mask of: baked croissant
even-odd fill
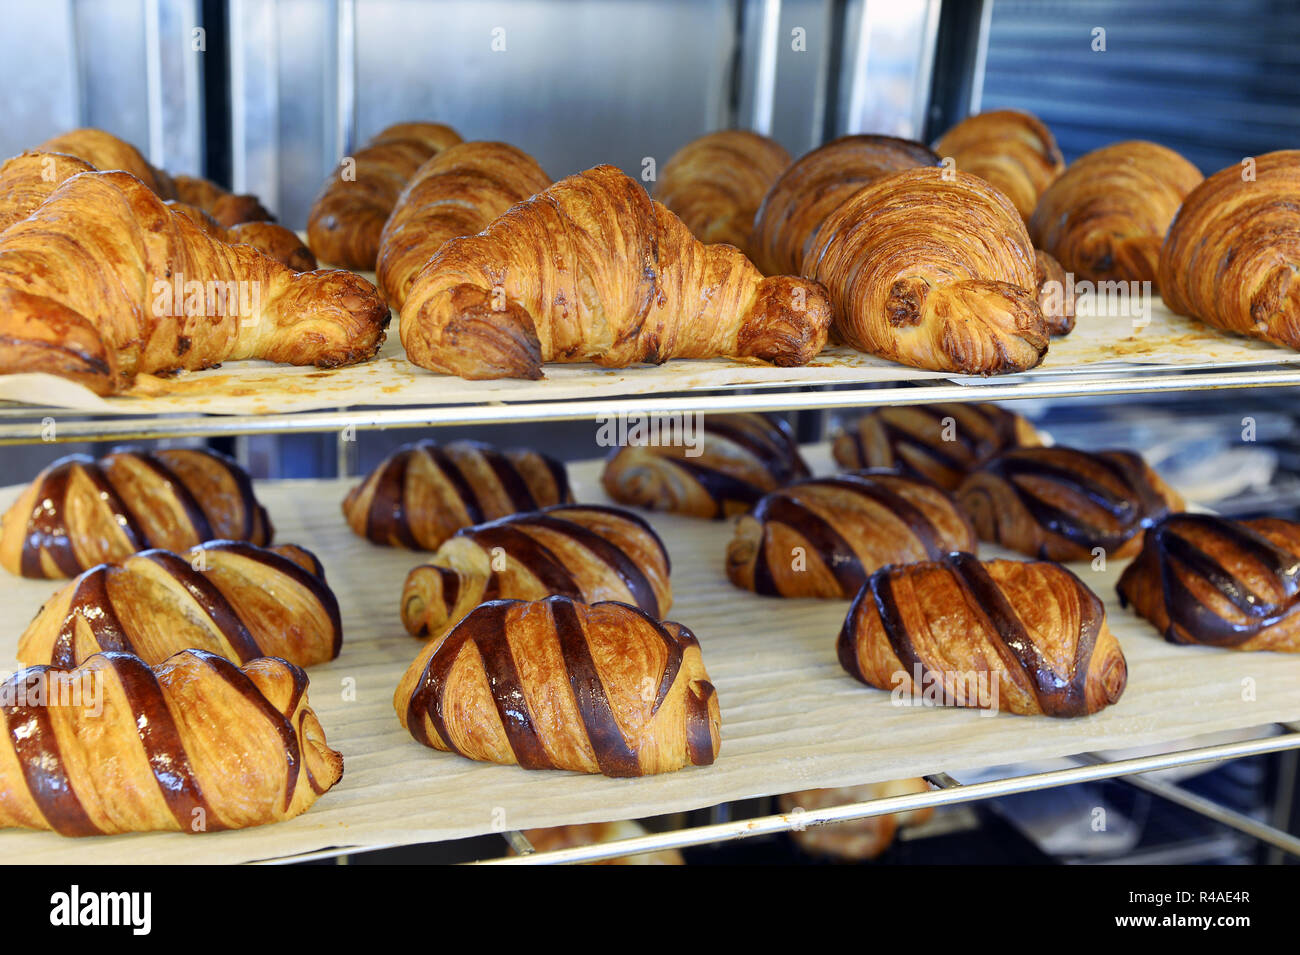
[[[376,267],[382,230],[406,183],[424,162],[444,149],[461,141],[461,137],[449,127],[433,123],[399,123],[381,131],[332,173],[313,202],[308,219],[308,244],[321,261],[343,268],[369,270]]]
[[[889,468],[927,479],[950,492],[954,491],[969,472],[1007,449],[1041,445],[1041,436],[1028,420],[997,405],[977,402],[890,406],[879,408],[850,423],[833,438],[832,452],[836,462],[842,469]]]
[[[442,446],[428,439],[399,447],[346,496],[342,510],[353,532],[377,544],[411,549],[436,550],[458,530],[516,513],[572,502],[572,495],[563,463],[528,450],[499,451],[480,442],[459,441]]]
[[[1051,131],[1034,115],[1018,110],[997,110],[971,116],[957,124],[934,144],[934,149],[941,157],[953,159],[957,169],[983,178],[1009,198],[1024,220],[1028,221],[1040,197],[1047,188],[1066,168],[1062,154]]]
[[[852,135],[839,138],[807,153],[787,169],[770,188],[755,216],[753,235],[749,244],[757,267],[767,275],[804,274],[804,262],[823,222],[842,203],[861,188],[879,179],[910,168],[937,165],[940,158],[920,143],[888,136],[872,135]]]
[[[726,574],[735,586],[768,596],[850,599],[861,588],[868,576],[882,566],[938,558],[952,550],[974,550],[977,545],[974,532],[949,495],[929,482],[887,471],[861,471],[796,483],[766,495],[750,514],[740,517],[726,555]]]
[[[418,168],[405,186],[381,233],[376,270],[378,283],[392,308],[400,311],[413,282],[443,244],[454,237],[478,233],[517,202],[528,198],[549,186],[552,181],[531,156],[508,144],[493,142],[463,142],[446,147]]]
[[[401,312],[400,332],[409,360],[422,367],[471,379],[542,378],[542,362],[593,362],[610,368],[680,358],[751,357],[786,366],[807,364],[825,345],[831,310],[823,288],[805,280],[786,276],[765,279],[734,246],[700,244],[674,215],[650,199],[640,184],[612,166],[599,166],[562,180],[531,199],[518,204],[479,234],[446,242],[412,286]]]
[[[867,685],[911,694],[928,702],[993,709],[1019,714],[1074,718],[1094,713],[1119,700],[1127,681],[1127,666],[1121,647],[1109,629],[1102,601],[1066,568],[1050,562],[980,561],[968,553],[954,553],[939,560],[888,567],[875,572],[854,599],[836,644],[843,669]]]
[[[35,147],[36,152],[65,154],[81,159],[96,170],[107,171],[122,170],[137,178],[163,200],[179,198],[174,180],[165,172],[149,163],[136,147],[104,130],[93,128],[80,128],[56,136]]]
[[[669,620],[661,623],[640,610],[613,601],[587,605],[560,595],[536,602],[500,600],[482,604],[462,620],[442,641],[430,641],[403,677],[393,701],[400,721],[419,743],[474,759],[537,769],[559,769],[621,777],[643,776],[714,763],[720,744],[720,718],[716,692],[705,671],[697,638],[686,628]]]
[[[177,200],[181,202],[201,209],[220,225],[229,228],[245,223],[260,222],[273,222],[275,217],[264,207],[256,196],[247,194],[235,194],[207,179],[193,176],[177,175],[173,179]]]
[[[220,656],[200,650],[183,650],[152,668],[128,652],[97,653],[76,669],[40,666],[17,672],[0,687],[0,725],[0,826],[53,830],[68,837],[156,830],[196,832],[243,828],[286,820],[303,813],[342,777],[343,757],[328,746],[321,726],[307,700],[308,678],[298,666],[275,658],[260,658],[239,667]]]
[[[243,664],[259,657],[277,657],[305,667],[336,658],[341,647],[342,631],[337,600],[325,581],[323,567],[311,552],[291,545],[265,549],[245,542],[210,541],[179,554],[157,549],[144,551],[113,564],[102,564],[80,575],[47,601],[19,639],[18,659],[26,665],[47,664],[71,668],[102,651],[126,651],[155,666],[180,649],[199,648]]]
[[[558,505],[462,529],[444,543],[428,562],[415,567],[408,575],[401,599],[401,616],[408,632],[417,637],[437,636],[486,600],[503,599],[537,600],[552,595],[562,595],[590,604],[610,599],[636,606],[655,618],[662,618],[671,606],[670,559],[661,539],[645,521],[626,510],[598,505]]]
[[[1029,221],[1029,232],[1035,245],[1053,255],[1066,270],[1087,281],[1156,281],[1160,248],[1167,230],[1184,197],[1204,179],[1198,169],[1173,150],[1147,141],[1128,141],[1105,146],[1076,160],[1043,192]]]
[[[1143,530],[1166,513],[1183,509],[1184,501],[1136,454],[1125,451],[1088,452],[1061,446],[1014,449],[997,456],[969,474],[957,490],[957,500],[981,538],[1041,559],[1062,561],[1093,560],[1099,547],[1110,560],[1134,555],[1140,549]]]
[[[251,358],[328,367],[358,362],[376,354],[390,315],[376,289],[349,271],[295,273],[247,245],[229,245],[209,238],[188,218],[172,211],[139,180],[124,172],[87,172],[66,181],[31,216],[0,233],[0,373],[45,372],[69,378],[102,395],[127,390],[136,375],[200,369],[226,361]]]
[[[812,476],[785,422],[758,413],[702,415],[702,432],[692,442],[649,444],[623,444],[608,455],[602,474],[602,485],[609,496],[620,503],[707,519],[720,519],[748,511],[764,494],[793,481]]]
[[[58,153],[26,152],[5,161],[0,167],[0,232],[12,224],[28,217],[65,181],[83,172],[93,172],[96,168],[78,157]]]
[[[167,202],[167,206],[174,212],[184,215],[210,237],[231,244],[248,244],[296,273],[316,270],[317,264],[314,253],[290,230],[271,221],[249,221],[226,227],[200,208],[183,202],[173,200]]]
[[[1039,303],[1034,251],[1022,221],[1005,197],[975,175],[926,167],[895,174],[861,189],[833,211],[823,224],[804,266],[804,273],[826,285],[834,305],[836,336],[855,348],[911,366],[938,371],[987,375],[1026,370],[1038,364],[1047,350],[1050,328]]]
[[[1158,284],[1166,305],[1176,313],[1195,317],[1218,328],[1300,349],[1300,241],[1300,149],[1272,152],[1255,159],[1253,167],[1233,166],[1212,175],[1188,194],[1166,237],[1159,259]]]
[[[890,847],[898,830],[907,827],[923,825],[934,816],[934,807],[868,817],[837,823],[793,828],[788,835],[803,851],[815,856],[823,856],[847,861],[858,862],[877,858]],[[868,801],[929,792],[931,788],[924,778],[914,777],[907,779],[828,789],[807,790],[779,795],[778,804],[781,812],[789,814]]]
[[[1300,523],[1271,518],[1238,522],[1207,514],[1177,513],[1159,520],[1146,532],[1141,553],[1125,569],[1117,585],[1123,607],[1131,605],[1172,643],[1201,644],[1245,651],[1266,650],[1300,653]]]
[[[755,216],[768,190],[792,161],[788,152],[775,140],[757,133],[741,130],[724,130],[710,133],[692,140],[676,152],[665,165],[654,191],[654,198],[676,215],[698,240],[706,244],[725,243],[735,246],[752,259],[754,251],[750,246]]]
[[[12,573],[35,578],[73,577],[98,564],[118,561],[142,550],[156,547],[180,552],[208,540],[239,540],[266,546],[274,533],[267,512],[255,498],[249,476],[232,458],[204,449],[162,449],[154,451],[117,451],[97,460],[79,453],[61,458],[42,471],[0,518],[0,565]]]

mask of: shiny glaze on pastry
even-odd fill
[[[997,110],[971,116],[957,124],[934,144],[935,153],[954,161],[957,169],[983,178],[1008,197],[1024,220],[1028,221],[1042,193],[1066,168],[1062,154],[1050,130],[1034,115],[1018,110]]]

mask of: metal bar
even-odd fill
[[[535,854],[536,850],[528,839],[521,831],[510,830],[502,833],[505,840],[513,851],[520,857]]]
[[[758,133],[770,136],[773,125],[775,94],[777,82],[777,67],[778,51],[781,40],[779,32],[781,12],[781,0],[762,0],[758,58],[755,80],[755,90],[751,128]]]

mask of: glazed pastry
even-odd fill
[[[1125,451],[1088,452],[1060,446],[1014,449],[992,459],[966,478],[957,491],[958,502],[973,524],[980,538],[1041,559],[1062,561],[1093,560],[1099,547],[1109,560],[1135,555],[1141,546],[1142,531],[1165,514],[1182,509],[1184,502],[1137,454]]]
[[[1008,200],[982,179],[959,171],[952,175],[938,168],[919,168],[881,179],[854,194],[826,219],[804,264],[804,273],[826,285],[834,305],[836,337],[855,348],[911,366],[937,371],[985,375],[1021,371],[1038,365],[1046,351],[1051,329],[1039,303],[1034,251],[1023,223]]]
[[[414,280],[446,241],[459,236],[477,234],[516,203],[528,198],[549,186],[552,181],[531,156],[512,146],[494,142],[466,142],[448,146],[419,167],[403,189],[380,237],[376,279],[390,305],[399,312]]]
[[[846,861],[859,862],[877,858],[890,847],[899,829],[924,824],[934,816],[934,808],[930,807],[898,813],[890,813],[843,822],[792,829],[789,836],[803,851],[815,856],[823,856]],[[899,796],[929,792],[930,788],[924,778],[908,779],[829,789],[808,790],[780,795],[778,802],[781,812],[788,814]]]
[[[834,140],[806,154],[787,169],[768,191],[755,217],[754,232],[750,242],[755,264],[766,275],[806,274],[803,268],[807,253],[812,246],[825,219],[842,203],[861,188],[879,179],[910,168],[938,165],[939,157],[919,143],[887,136],[871,135],[851,135]]]
[[[710,414],[702,417],[703,433],[697,436],[698,444],[626,445],[617,448],[607,457],[601,481],[607,494],[620,503],[707,519],[728,517],[748,511],[766,492],[811,475],[785,422],[759,414]]]
[[[947,493],[926,481],[887,471],[861,471],[796,483],[766,495],[749,515],[741,517],[727,551],[726,570],[732,584],[762,595],[792,597],[851,598],[874,571],[883,566],[937,558],[952,550],[973,550],[977,545],[973,530]]]
[[[671,604],[670,559],[662,541],[647,523],[629,511],[597,505],[559,505],[462,529],[444,543],[429,561],[411,570],[402,593],[401,615],[408,632],[417,637],[437,636],[484,601],[499,599],[538,600],[551,595],[563,595],[589,604],[609,600],[635,605],[656,619],[665,616]]]
[[[274,222],[274,217],[260,202],[256,196],[245,194],[234,194],[205,178],[179,175],[173,178],[177,200],[200,209],[212,217],[221,227],[230,228],[243,223],[260,222]]]
[[[269,221],[249,221],[226,228],[213,217],[196,206],[172,200],[167,202],[167,206],[175,212],[185,216],[210,237],[231,244],[248,244],[295,272],[313,271],[317,265],[315,258],[308,247],[290,230]]]
[[[44,153],[61,153],[81,159],[96,170],[107,171],[122,170],[137,178],[163,200],[178,198],[175,183],[167,173],[151,165],[134,146],[106,131],[93,128],[80,128],[54,137],[35,147],[34,151]]]
[[[523,830],[523,834],[535,851],[541,853],[642,837],[650,834],[643,826],[633,820],[613,822],[580,824],[538,829]],[[681,854],[677,849],[665,849],[631,856],[600,860],[589,864],[596,865],[667,865],[680,866],[686,864]]]
[[[136,375],[201,369],[232,360],[256,358],[285,363],[326,367],[355,363],[375,355],[390,315],[376,289],[349,271],[295,273],[247,245],[230,245],[208,238],[189,218],[173,212],[137,179],[124,172],[87,172],[64,182],[31,216],[0,233],[0,373],[45,372],[67,378],[103,395],[128,390]],[[195,283],[203,283],[203,301],[196,311],[191,300]]]
[[[380,236],[404,186],[426,160],[452,145],[461,142],[461,137],[448,126],[431,123],[399,123],[381,131],[331,173],[313,203],[308,218],[308,244],[320,260],[337,267],[364,270],[374,270],[379,252]]]
[[[1127,665],[1119,643],[1108,628],[1103,603],[1069,570],[1050,562],[980,561],[968,553],[954,553],[940,560],[889,567],[875,572],[853,601],[836,645],[843,669],[865,684],[951,705],[979,707],[1026,715],[1077,717],[1094,713],[1119,700],[1127,681]]]
[[[538,602],[502,600],[482,604],[461,621],[442,642],[431,640],[403,677],[393,701],[400,720],[416,740],[428,746],[479,760],[517,765],[527,769],[561,769],[620,777],[642,776],[713,763],[720,746],[718,696],[705,671],[698,642],[688,629],[671,621],[658,622],[643,611],[613,601],[587,605],[557,595]]]
[[[756,213],[770,187],[791,163],[790,154],[778,143],[769,137],[743,130],[725,130],[707,134],[691,141],[676,152],[664,167],[654,190],[654,198],[676,215],[698,240],[706,244],[725,243],[735,246],[752,259],[753,251],[749,245]]]
[[[64,181],[83,172],[94,172],[95,167],[79,158],[59,153],[27,152],[5,161],[0,167],[0,231],[32,214]]]
[[[1062,154],[1050,130],[1035,116],[1019,110],[997,110],[971,116],[956,125],[935,143],[934,149],[940,156],[954,160],[957,170],[979,176],[1009,198],[1024,220],[1028,221],[1040,197],[1047,188],[1066,168]]]
[[[834,437],[832,447],[835,462],[843,469],[890,468],[927,479],[948,491],[954,491],[968,473],[1007,449],[1041,445],[1041,437],[1031,423],[1019,415],[991,403],[941,403],[882,407],[859,418]]]
[[[85,572],[48,600],[19,639],[18,659],[26,665],[50,664],[71,669],[100,651],[125,651],[141,658],[147,665],[157,665],[177,651],[195,647],[243,664],[259,657],[279,657],[304,668],[336,657],[341,647],[342,631],[337,600],[325,582],[324,570],[312,553],[291,545],[265,549],[245,542],[211,541],[179,554],[164,550],[146,550],[113,564],[102,564]]]
[[[1300,348],[1300,230],[1300,149],[1269,153],[1253,160],[1253,167],[1233,165],[1208,178],[1187,196],[1161,248],[1158,283],[1165,304],[1178,314],[1192,316],[1218,328],[1294,348]],[[1242,178],[1253,171],[1252,180]]]
[[[1054,256],[1076,278],[1093,282],[1110,281],[1156,281],[1160,248],[1167,230],[1184,197],[1204,179],[1198,169],[1173,150],[1150,142],[1131,141],[1113,144],[1094,151],[1073,162],[1043,193],[1029,221],[1029,232],[1035,245]]]
[[[593,362],[610,368],[681,358],[757,358],[782,366],[807,364],[825,345],[831,309],[823,289],[811,282],[786,276],[765,279],[734,246],[700,244],[674,215],[650,199],[641,185],[612,166],[600,166],[562,180],[513,208],[479,234],[448,241],[413,284],[401,312],[400,331],[409,359],[423,368],[471,379],[541,378],[543,362]]]
[[[1146,533],[1140,555],[1126,568],[1117,585],[1123,607],[1131,605],[1172,643],[1206,645],[1245,651],[1266,650],[1300,653],[1300,527],[1299,523],[1271,518],[1238,522],[1207,514],[1177,513],[1159,520]]]
[[[231,458],[205,449],[164,449],[155,451],[119,451],[98,459],[78,454],[61,458],[43,470],[0,519],[0,564],[11,573],[34,578],[72,577],[101,563],[114,562],[151,547],[182,551],[208,540],[242,540],[258,545],[268,545],[274,533],[265,509],[256,501],[248,474]]]
[[[376,544],[413,549],[436,550],[458,530],[520,512],[573,502],[565,467],[554,459],[528,450],[499,451],[478,442],[459,441],[442,446],[428,439],[399,447],[346,496],[342,509],[352,531]]]
[[[0,687],[0,724],[0,827],[50,829],[69,837],[156,830],[199,832],[244,828],[291,819],[309,809],[343,774],[343,757],[331,748],[307,699],[308,678],[299,667],[281,660],[263,657],[241,667],[203,650],[184,650],[151,669],[135,655],[118,652],[96,654],[75,670],[40,666],[17,672]],[[65,703],[48,705],[33,701],[57,698]]]

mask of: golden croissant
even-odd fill
[[[179,175],[173,177],[177,200],[202,210],[222,227],[229,228],[245,223],[260,222],[273,222],[274,216],[264,207],[256,196],[245,194],[235,194],[205,178]]]
[[[1119,643],[1108,628],[1103,602],[1067,569],[1051,562],[980,561],[968,553],[954,553],[939,560],[888,567],[876,572],[854,599],[836,644],[840,663],[850,675],[870,686],[907,694],[935,704],[981,707],[1025,715],[1076,717],[1094,713],[1119,700],[1127,681],[1127,665]]]
[[[641,185],[612,166],[600,166],[561,180],[533,198],[517,204],[480,234],[447,242],[413,284],[401,312],[400,332],[409,359],[421,367],[470,379],[541,378],[543,362],[593,362],[610,368],[679,358],[748,357],[785,366],[807,364],[825,345],[831,309],[823,289],[811,282],[786,276],[765,279],[734,246],[700,244],[671,212],[651,200]]]
[[[151,668],[136,656],[119,652],[95,654],[77,669],[40,666],[20,671],[0,685],[0,826],[53,830],[68,837],[155,830],[193,833],[249,827],[286,820],[305,812],[342,777],[343,758],[331,748],[307,699],[308,678],[298,666],[273,658],[261,658],[239,667],[219,655],[187,649]]]
[[[1150,621],[1171,643],[1199,644],[1244,651],[1300,652],[1300,523],[1273,518],[1235,521],[1208,514],[1177,513],[1163,518],[1146,531],[1141,552],[1124,570],[1117,587],[1122,602]]]
[[[605,462],[601,480],[607,494],[618,503],[709,519],[720,519],[746,512],[766,493],[791,482],[812,476],[785,421],[754,413],[710,414],[702,417],[703,428],[694,443],[627,443],[615,448]]]
[[[313,271],[317,266],[315,256],[294,232],[273,222],[259,220],[242,222],[228,227],[221,225],[217,220],[197,206],[171,199],[166,205],[175,212],[185,216],[210,237],[231,244],[248,244],[295,272]]]
[[[517,202],[528,198],[549,186],[552,181],[531,156],[508,144],[493,142],[464,142],[448,146],[421,165],[408,181],[381,233],[376,270],[378,283],[390,305],[399,312],[413,282],[443,244],[454,237],[478,233]]]
[[[1006,198],[977,176],[927,167],[894,174],[858,191],[826,219],[804,264],[804,273],[826,285],[834,304],[836,336],[855,348],[915,367],[955,373],[988,375],[1026,370],[1039,364],[1047,350],[1050,328],[1039,303],[1034,251],[1022,220]]]
[[[431,640],[403,677],[393,700],[399,719],[417,741],[433,748],[479,760],[518,765],[526,769],[560,769],[619,777],[643,776],[714,763],[720,744],[720,718],[716,692],[705,670],[697,640],[687,628],[669,621],[660,622],[640,610],[613,601],[588,605],[558,596],[535,602],[500,600],[482,604],[467,616],[441,641]]]
[[[1034,115],[1018,110],[997,110],[971,116],[957,124],[935,143],[934,150],[942,157],[953,161],[957,170],[973,174],[987,181],[1009,198],[1023,219],[1027,221],[1044,191],[1066,168],[1062,154],[1051,131]]]
[[[1029,221],[1029,232],[1036,246],[1053,255],[1068,272],[1086,281],[1156,281],[1159,252],[1167,229],[1185,196],[1204,179],[1198,169],[1175,151],[1151,142],[1131,141],[1106,146],[1077,159],[1043,192]]]
[[[749,514],[740,518],[726,553],[726,572],[733,585],[767,596],[850,599],[861,588],[868,576],[882,566],[936,558],[954,550],[973,550],[977,545],[974,531],[947,493],[927,481],[887,471],[861,471],[795,483],[765,496]]]
[[[45,372],[69,378],[102,395],[129,389],[135,376],[205,368],[230,360],[254,358],[327,367],[354,363],[375,355],[390,315],[375,287],[354,274],[343,271],[295,273],[247,245],[229,245],[210,238],[186,216],[173,212],[139,180],[124,172],[92,172],[76,176],[60,185],[33,215],[0,233],[0,373]]]
[[[73,577],[98,564],[117,561],[139,551],[154,547],[180,551],[212,539],[243,540],[260,546],[269,543],[274,533],[266,511],[255,498],[249,476],[233,459],[205,449],[163,449],[155,451],[117,451],[97,460],[80,454],[63,457],[44,469],[0,518],[0,564],[9,572],[35,578]]]
[[[590,603],[612,600],[639,607],[653,617],[662,618],[671,606],[670,559],[661,539],[645,521],[626,510],[598,505],[557,505],[533,512],[517,514],[461,530],[445,542],[429,560],[410,571],[401,597],[401,617],[409,633],[418,637],[439,635],[480,603],[497,599],[537,600],[555,594]]]
[[[383,130],[343,162],[327,179],[310,209],[307,228],[308,244],[320,260],[336,267],[363,270],[374,270],[379,252],[381,232],[406,183],[426,160],[462,139],[453,129],[440,124],[415,122],[395,124]]]
[[[710,133],[692,140],[676,152],[664,166],[655,187],[654,198],[679,217],[695,237],[705,244],[726,243],[735,246],[752,259],[754,255],[750,243],[756,213],[770,187],[792,162],[789,153],[775,140],[757,133],[741,130],[724,130]]]
[[[144,551],[113,564],[102,564],[80,575],[47,601],[19,639],[18,659],[26,665],[47,664],[72,668],[100,651],[126,651],[154,666],[181,649],[195,648],[213,652],[240,664],[271,655],[305,667],[336,658],[341,647],[342,631],[337,600],[325,581],[324,569],[312,553],[291,545],[265,549],[242,541],[210,541],[180,554],[158,549]]]
[[[1269,153],[1213,174],[1188,194],[1166,237],[1159,259],[1158,284],[1165,304],[1178,314],[1193,316],[1217,328],[1300,349],[1300,166],[1300,149]]]

